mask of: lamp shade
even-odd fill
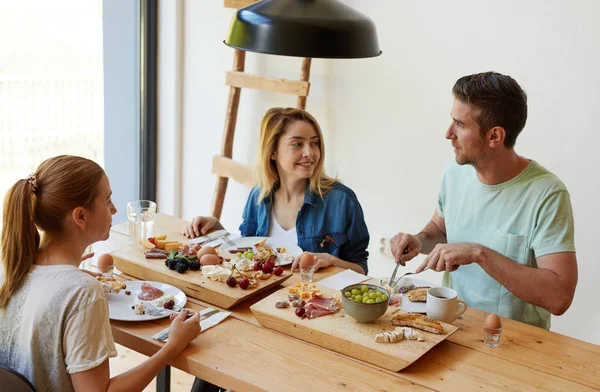
[[[279,55],[316,58],[362,58],[378,56],[381,52],[379,46],[375,25],[369,17],[336,0],[264,0],[239,10],[233,17],[225,44],[239,50]]]

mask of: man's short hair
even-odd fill
[[[482,134],[494,127],[499,126],[505,129],[506,133],[504,145],[509,148],[514,147],[517,137],[525,126],[527,117],[527,94],[512,77],[494,72],[487,72],[460,77],[455,84],[452,91],[455,97],[461,101],[481,110],[476,119]]]

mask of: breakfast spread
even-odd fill
[[[310,299],[315,295],[322,296],[320,290],[316,288],[316,285],[311,283],[301,282],[302,283],[297,283],[289,287],[288,291],[290,294],[294,294],[299,297],[295,299]]]
[[[394,326],[406,326],[416,328],[424,331],[433,333],[438,334],[444,334],[444,329],[441,323],[426,316],[420,314],[410,313],[396,315],[391,321]]]
[[[324,298],[320,292],[314,292],[309,300],[305,301],[299,297],[300,295],[293,293],[288,296],[289,301],[280,301],[274,304],[277,309],[284,309],[289,307],[291,302],[293,308],[295,308],[295,313],[298,317],[312,319],[336,313],[340,310],[339,302],[333,298]]]

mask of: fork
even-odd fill
[[[174,310],[163,308],[161,309],[149,302],[142,302],[143,306],[146,313],[147,313],[151,316],[156,316],[161,314],[165,312],[169,314],[179,314],[179,312]]]
[[[390,288],[394,288],[401,280],[404,277],[409,275],[418,274],[425,271],[429,269],[429,267],[426,267],[420,272],[419,273],[415,272],[407,272],[402,275],[397,279],[394,282],[390,282]]]
[[[222,240],[226,243],[231,247],[235,247],[236,245],[229,237],[230,234],[229,233],[223,237],[222,236]]]

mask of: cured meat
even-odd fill
[[[304,307],[305,311],[303,318],[306,317],[310,319],[321,317],[327,315],[336,313],[340,308],[336,301],[332,298],[326,298],[315,295],[308,301]]]
[[[157,248],[153,248],[153,249],[146,251],[145,254],[146,259],[165,259],[168,257],[168,253],[165,251]]]
[[[139,295],[138,293],[138,299],[139,299],[143,301],[152,301],[164,295],[164,292],[159,289],[152,286],[151,285],[144,282],[141,287],[142,291]]]

